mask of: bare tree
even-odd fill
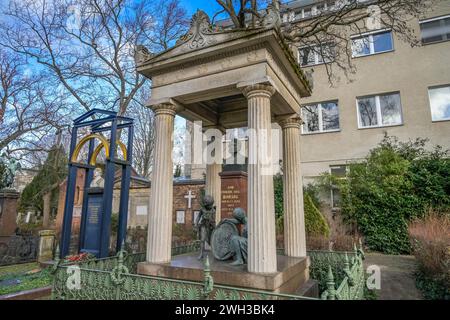
[[[146,178],[150,178],[153,155],[155,134],[154,131],[154,114],[152,110],[143,106],[148,97],[148,90],[142,90],[139,95],[139,99],[136,99],[137,102],[132,104],[128,110],[127,115],[135,119],[134,126],[133,161],[133,166],[140,175]]]
[[[356,71],[352,62],[352,43],[349,39],[349,35],[358,35],[368,30],[367,21],[390,29],[402,40],[414,46],[420,44],[409,22],[413,19],[419,17],[440,0],[368,0],[364,1],[356,0],[317,1],[315,9],[308,18],[299,20],[295,10],[290,10],[288,5],[280,4],[280,0],[273,0],[271,4],[272,11],[278,12],[280,22],[279,26],[285,39],[291,44],[297,47],[304,47],[301,57],[306,60],[313,54],[317,54],[322,58],[331,84],[338,78],[336,70],[343,72],[348,79],[350,74]],[[242,8],[243,3],[248,5],[248,1],[241,1],[240,5],[233,1],[215,0],[230,17],[230,21],[234,28],[242,28],[247,24],[239,19],[240,14],[236,12],[237,8]],[[258,9],[258,15],[253,12],[259,8],[252,6],[252,10],[245,11],[261,20],[269,13]]]
[[[270,0],[216,0],[216,2],[223,8],[213,16],[213,22],[216,17],[222,14],[228,15],[234,26],[237,28],[255,27],[258,21],[264,16],[259,8],[262,8],[270,2]]]
[[[157,52],[169,49],[170,45],[186,32],[188,26],[190,21],[185,8],[181,6],[179,0],[159,0],[154,3],[151,11],[154,18],[154,25],[146,34],[151,45],[150,49]]]
[[[4,150],[9,154],[19,158],[24,157],[27,153],[46,150],[46,144],[42,142],[50,135],[54,133],[54,128],[58,128],[61,121],[61,116],[60,111],[63,106],[63,99],[52,90],[52,85],[46,80],[44,75],[40,74],[30,74],[26,71],[29,64],[19,55],[0,48],[0,150]]]
[[[137,43],[146,44],[154,48],[156,43],[164,49],[170,41],[183,33],[184,13],[179,6],[178,0],[162,1],[157,5],[163,9],[154,19],[155,7],[151,0],[79,0],[75,1],[59,0],[36,1],[32,0],[11,0],[9,6],[3,10],[0,25],[0,44],[20,54],[33,59],[38,64],[49,70],[80,107],[89,110],[95,107],[115,109],[122,116],[147,80],[136,72],[133,55]],[[159,21],[169,21],[175,16],[177,20],[161,26]],[[162,29],[166,28],[164,36],[159,35]]]

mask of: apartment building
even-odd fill
[[[311,50],[303,45],[297,45],[299,63],[307,73],[313,70],[314,88],[312,96],[305,99],[301,112],[304,123],[302,130],[302,167],[304,184],[308,184],[325,172],[331,172],[338,175],[345,175],[346,167],[349,163],[362,160],[386,135],[395,136],[403,141],[419,138],[430,138],[430,146],[437,144],[450,149],[450,0],[443,0],[437,4],[420,19],[413,19],[409,22],[421,44],[415,47],[402,40],[392,30],[383,27],[362,33],[348,34],[348,39],[352,52],[351,61],[357,71],[347,77],[343,73],[338,75],[341,80],[335,80],[330,84],[324,61],[333,58],[330,50],[323,50],[327,53],[324,57],[316,50]],[[334,10],[341,0],[333,1],[298,0],[283,4],[281,8],[282,21],[286,25],[294,23],[300,25],[315,18],[322,13]],[[332,208],[339,208],[339,194],[333,190],[330,195],[323,195]],[[205,166],[194,166],[191,175],[196,178],[201,178]],[[360,2],[370,2],[370,0],[360,0]],[[225,20],[221,26],[227,25]]]
[[[312,96],[305,99],[302,109],[302,118],[305,122],[302,128],[302,164],[304,183],[309,183],[325,171],[344,176],[347,163],[361,160],[381,141],[386,134],[397,137],[403,141],[420,137],[430,139],[430,145],[440,145],[450,149],[450,40],[450,1],[446,0],[439,3],[419,20],[415,19],[410,21],[410,25],[421,42],[420,46],[412,47],[389,29],[383,28],[353,35],[349,33],[349,38],[352,48],[352,62],[356,68],[356,72],[347,77],[342,74],[339,81],[334,81],[331,87],[324,63],[330,56],[322,57],[318,52],[299,47],[299,62],[307,73],[313,69],[314,87]],[[290,2],[284,7],[283,22],[298,23],[310,19],[324,10],[332,10],[336,1],[316,1],[307,0]],[[339,193],[331,192],[329,202],[332,207],[339,207]]]

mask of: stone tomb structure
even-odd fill
[[[0,192],[0,236],[4,236],[8,237],[14,235],[17,227],[16,218],[17,220],[17,212],[18,202],[20,194],[16,190],[12,189],[2,189]]]
[[[278,122],[282,128],[284,174],[285,256],[277,256],[275,230],[275,219],[272,175],[267,175],[265,163],[273,161],[250,156],[248,168],[248,266],[232,267],[226,262],[212,262],[212,274],[216,283],[282,292],[293,292],[309,279],[308,260],[306,256],[305,233],[301,174],[300,169],[300,98],[311,94],[310,84],[298,65],[292,52],[279,34],[277,25],[267,22],[266,26],[255,29],[235,30],[216,30],[210,23],[208,16],[199,10],[193,17],[189,32],[179,40],[174,47],[158,55],[153,55],[143,47],[139,47],[136,54],[138,72],[152,80],[152,94],[147,106],[155,110],[156,139],[155,143],[152,184],[149,211],[147,254],[146,261],[138,265],[139,274],[165,276],[178,279],[197,280],[203,266],[201,262],[195,262],[191,256],[171,257],[172,214],[173,195],[172,182],[172,141],[175,114],[192,121],[202,121],[203,128],[215,128],[223,130],[247,126],[258,134],[270,131],[272,122]],[[208,164],[206,170],[206,193],[217,199],[221,195],[220,182],[221,164]],[[272,147],[272,139],[255,139],[249,136],[249,151],[253,148],[265,149],[270,158]]]

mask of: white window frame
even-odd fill
[[[450,121],[450,117],[442,119],[436,120],[433,119],[432,105],[431,100],[430,90],[444,88],[450,88],[450,84],[446,84],[448,85],[441,85],[428,87],[428,92],[430,111],[432,122],[435,123],[439,122]]]
[[[307,124],[306,123],[302,125],[301,132],[302,130],[302,135],[308,135],[319,134],[328,133],[339,132],[341,131],[340,124],[341,126],[340,119],[339,104],[338,100],[329,100],[327,101],[323,101],[318,103],[314,103],[306,104],[301,106],[301,116],[303,116],[303,108],[307,106],[311,106],[315,105],[317,106],[318,114],[319,127],[319,131],[311,132],[305,132],[303,127]],[[323,127],[322,105],[323,104],[324,104],[325,103],[336,103],[336,105],[338,109],[339,127],[338,129],[324,130]]]
[[[363,57],[395,51],[393,34],[391,29],[387,28],[388,29],[381,29],[373,31],[363,33],[356,35],[351,36],[350,38],[352,42],[352,58],[358,58]],[[387,33],[385,32],[389,32],[391,37],[392,49],[376,52],[375,51],[373,36],[378,35],[376,34]],[[365,38],[366,37],[370,38],[369,39],[369,49],[370,53],[366,54],[356,55],[354,54],[353,45],[353,41],[358,39]]]
[[[383,93],[379,94],[360,96],[356,97],[356,107],[357,113],[358,129],[365,129],[378,128],[391,127],[400,126],[404,125],[403,106],[400,91],[393,92]],[[380,96],[387,95],[393,95],[398,93],[400,100],[400,112],[401,122],[397,124],[383,125],[381,109]],[[367,126],[363,126],[360,115],[359,106],[359,99],[367,98],[371,98],[375,96],[375,101],[377,116],[377,125]]]
[[[421,28],[421,25],[427,23],[437,21],[441,21],[443,22],[444,19],[446,19],[450,18],[450,15],[444,15],[446,16],[442,16],[430,18],[425,20],[419,21],[419,25]],[[421,43],[424,45],[429,45],[437,43],[445,42],[446,41],[450,41],[450,38],[446,36],[448,35],[446,34],[444,34],[445,39],[437,41],[430,42],[424,43],[423,40],[422,34],[422,30],[420,27],[421,37]],[[442,22],[441,24],[442,26]]]

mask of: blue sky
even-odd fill
[[[189,13],[190,14],[194,14],[197,10],[198,9],[204,10],[209,16],[214,16],[212,15],[220,10],[220,6],[217,4],[215,0],[181,0],[182,4],[186,7]]]

